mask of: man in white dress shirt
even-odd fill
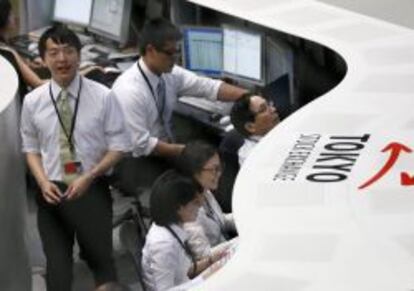
[[[36,198],[38,206],[38,226],[47,262],[46,282],[48,291],[71,291],[73,270],[73,247],[75,237],[80,247],[82,256],[87,262],[93,273],[97,290],[106,290],[116,279],[115,269],[112,257],[112,206],[108,185],[105,178],[107,173],[130,147],[123,120],[122,112],[117,100],[109,95],[109,90],[102,85],[80,76],[78,72],[81,42],[72,31],[62,26],[56,26],[47,30],[39,39],[39,52],[51,72],[52,80],[34,90],[25,97],[21,117],[21,132],[24,152],[29,167],[38,184],[40,190]]]
[[[172,165],[168,163],[180,154],[184,146],[174,142],[174,135],[171,125],[171,120],[173,109],[178,97],[185,95],[204,97],[213,100],[233,101],[239,98],[246,90],[225,83],[221,81],[199,76],[175,64],[176,57],[178,53],[177,43],[181,38],[181,34],[178,28],[165,19],[153,19],[144,26],[141,36],[140,45],[141,57],[138,62],[120,76],[113,85],[112,90],[122,106],[133,145],[133,157],[124,159],[119,166],[117,175],[124,191],[133,194],[135,189],[138,185],[145,186],[150,186],[156,177]]]
[[[263,136],[267,134],[272,129],[280,122],[278,114],[272,102],[268,102],[263,97],[255,95],[251,93],[246,93],[238,100],[233,105],[230,116],[231,117],[231,121],[236,130],[245,137],[244,143],[238,152],[240,167],[247,157]]]

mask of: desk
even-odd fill
[[[174,113],[175,113],[200,123],[204,126],[209,128],[214,133],[221,136],[226,132],[226,128],[230,125],[230,120],[226,123],[222,123],[221,120],[225,115],[224,112],[219,113],[217,112],[210,112],[194,106],[180,101],[181,97],[180,97],[174,109]]]
[[[407,149],[414,149],[414,121],[412,111],[414,104],[414,36],[411,30],[314,1],[265,0],[257,2],[238,0],[197,0],[192,2],[272,28],[294,34],[327,46],[342,55],[348,65],[348,72],[343,81],[333,90],[294,113],[264,138],[245,162],[239,174],[234,188],[233,205],[235,220],[240,236],[239,247],[234,257],[225,267],[199,287],[191,290],[228,290],[249,291],[254,290],[325,291],[405,291],[414,289],[414,188],[411,176],[414,172],[414,154]],[[391,157],[398,159],[389,170],[384,169],[385,176],[377,175]],[[403,144],[406,148],[396,145],[391,142]]]

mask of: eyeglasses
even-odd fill
[[[203,171],[207,171],[211,172],[215,174],[222,173],[224,169],[224,164],[221,164],[217,165],[213,167],[206,168],[202,168]]]
[[[156,49],[157,51],[162,53],[168,56],[169,57],[177,57],[180,53],[178,49],[170,50],[160,49]]]
[[[259,109],[255,114],[254,112],[255,116],[266,112],[270,110],[272,108],[274,108],[274,102],[270,100],[270,101],[265,102],[259,106],[261,107]]]

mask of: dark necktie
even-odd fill
[[[163,126],[170,141],[174,141],[174,138],[168,121],[164,117],[164,110],[166,102],[166,87],[164,79],[160,76],[159,81],[157,88],[157,101],[156,99],[157,106]]]

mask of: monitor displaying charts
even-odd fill
[[[183,64],[185,68],[206,75],[216,77],[221,76],[223,67],[223,33],[221,28],[203,27],[185,27],[182,29],[183,33]]]
[[[261,33],[254,32],[245,30],[230,26],[225,25],[223,28],[223,74],[235,78],[249,81],[255,83],[260,84],[264,84],[263,36]]]

